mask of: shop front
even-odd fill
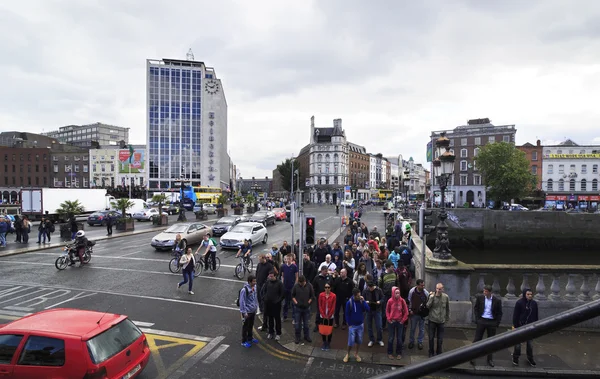
[[[576,209],[578,208],[590,212],[597,211],[600,204],[600,195],[547,195],[545,198],[545,203],[544,207],[548,209],[562,210],[571,209]]]
[[[564,210],[566,206],[567,200],[567,196],[565,195],[547,195],[545,199],[545,203],[544,207],[548,209],[559,210]]]

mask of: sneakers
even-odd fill
[[[252,344],[258,344],[259,342],[259,340],[257,339],[252,339]]]
[[[530,366],[535,367],[536,367],[536,363],[532,357],[530,359],[528,356],[527,360],[530,365]]]
[[[259,315],[261,315],[261,313],[260,309],[259,310],[258,309],[256,313],[257,317]]]
[[[321,347],[322,352],[323,351],[326,351],[326,343],[323,343]]]
[[[421,350],[423,349],[423,343],[418,343],[418,349]]]
[[[177,290],[179,290],[180,286],[178,282],[177,284],[177,288],[176,286]]]
[[[519,358],[517,356],[513,356],[512,360],[512,364],[515,366],[518,366],[519,364]]]
[[[393,355],[389,354],[388,357],[388,359],[392,360],[395,359]]]
[[[306,341],[310,343],[312,343],[312,339],[308,336],[305,336],[304,340],[305,338],[305,342]]]
[[[383,347],[384,346],[384,342],[382,341],[380,341],[378,342],[379,346]]]
[[[251,343],[247,342],[243,342],[245,343],[241,343],[241,347],[242,346],[245,348],[250,348],[252,346]]]
[[[330,347],[329,342],[325,342],[325,351],[329,351],[330,349]]]
[[[368,343],[368,347],[372,347],[374,343],[375,342],[371,341]]]
[[[297,344],[301,343],[300,342],[300,338],[299,337],[295,337],[294,343]]]
[[[192,291],[188,291],[188,292],[190,295],[194,295],[194,292]]]
[[[408,349],[413,349],[414,347],[414,342],[410,342],[408,346]]]
[[[275,337],[275,341],[279,341],[280,339],[280,335],[276,335]]]
[[[272,334],[268,334],[267,337],[268,341],[269,340],[273,338]]]

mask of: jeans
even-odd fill
[[[266,324],[268,327],[268,333],[271,334],[281,335],[282,333],[281,326],[282,322],[281,317],[281,303],[264,303],[264,315],[266,319]]]
[[[498,324],[496,321],[482,318],[477,321],[477,324],[473,343],[479,341],[483,339],[484,332],[487,332],[487,338],[492,337],[496,335],[496,331]],[[490,354],[487,357],[488,360],[492,360],[494,355]]]
[[[302,328],[303,330],[305,339],[310,337],[309,330],[310,308],[304,308],[296,307],[295,315],[294,320],[295,318],[295,333],[296,339],[300,339],[301,333]]]
[[[285,296],[283,302],[283,318],[287,320],[289,306],[290,307],[292,308],[292,320],[296,320],[295,316],[297,312],[297,309],[295,305],[292,301],[292,297],[291,296],[292,289],[285,289]]]
[[[43,243],[47,242],[46,241],[46,234],[45,230],[39,230],[38,233],[38,243],[42,242],[42,236],[43,238]]]
[[[369,337],[369,341],[375,342],[373,328],[373,319],[375,322],[375,327],[377,330],[377,342],[383,341],[382,330],[382,317],[380,311],[371,311],[367,312],[366,319]]]
[[[532,359],[533,359],[533,351],[532,340],[527,340],[526,343],[526,350],[527,358]],[[513,355],[513,357],[518,359],[520,357],[521,353],[521,344],[518,344],[514,346]]]
[[[106,226],[107,230],[107,234],[110,235],[112,235],[112,224],[107,224]]]
[[[422,344],[424,339],[424,318],[418,315],[415,314],[409,315],[410,325],[409,343],[413,343],[413,345],[415,340],[414,337],[414,333],[416,328],[418,323],[418,325],[419,331],[417,339],[417,343]]]
[[[429,355],[434,355],[434,341],[437,333],[437,341],[435,355],[442,354],[442,347],[445,327],[443,323],[438,323],[430,321],[428,323],[429,352]]]
[[[388,320],[388,344],[387,349],[388,355],[393,355],[394,338],[396,341],[396,355],[402,355],[403,347],[403,343],[402,336],[404,328],[404,324],[398,321],[390,322]]]
[[[346,326],[345,313],[345,305],[349,299],[349,298],[336,297],[336,303],[334,315],[334,323],[339,326],[340,309],[344,309],[344,316],[342,319],[342,324]]]
[[[2,246],[6,246],[6,233],[4,232],[0,232],[0,245]]]
[[[22,242],[24,243],[28,243],[29,236],[29,232],[25,231],[23,232],[22,233]]]
[[[206,268],[209,269],[208,260],[209,256],[211,258],[212,268],[211,268],[214,272],[216,269],[216,251],[209,251],[208,254],[206,254],[204,263]]]
[[[242,343],[249,342],[247,343],[252,343],[253,337],[253,332],[252,332],[254,325],[255,317],[255,313],[248,313],[246,318],[244,319],[242,327]]]
[[[194,274],[194,270],[190,271],[183,270],[183,281],[179,283],[179,286],[180,288],[183,284],[188,283],[188,287],[190,292],[192,291]]]
[[[51,240],[51,233],[50,231],[46,231],[46,235],[49,243]]]
[[[78,232],[74,231],[76,232],[71,232],[71,240],[74,240],[76,237],[76,233]]]

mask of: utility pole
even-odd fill
[[[299,219],[301,220],[299,241],[300,241],[299,246],[299,251],[297,259],[298,259],[299,275],[303,275],[303,263],[304,241],[304,231],[305,217],[303,208],[301,207],[299,210]]]
[[[291,235],[291,239],[290,243],[295,246],[295,239],[294,241],[295,233],[294,227],[295,223],[295,216],[296,218],[295,210],[294,187],[294,158],[292,154],[291,165],[291,175],[290,198],[290,213]],[[301,251],[298,252],[301,254]],[[296,258],[300,259],[299,257]]]

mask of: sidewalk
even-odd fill
[[[7,234],[7,247],[0,249],[0,257],[16,255],[32,252],[57,248],[62,248],[66,243],[60,238],[59,227],[56,232],[52,234],[52,238],[51,243],[37,244],[37,223],[32,228],[28,244],[16,243],[14,240],[15,234]],[[145,222],[135,221],[135,230],[127,232],[117,231],[115,226],[113,226],[113,235],[110,236],[106,235],[106,227],[92,226],[85,225],[85,230],[88,240],[97,241],[148,233],[158,233],[177,223],[178,215],[171,215],[169,218],[169,225],[165,226],[155,226],[150,222]],[[215,215],[209,215],[208,220],[198,221],[208,225],[214,224],[219,218]],[[196,221],[193,213],[187,211],[188,222]]]
[[[588,332],[559,331],[534,340],[534,357],[537,364],[536,368],[530,367],[526,359],[524,343],[519,366],[512,366],[512,348],[501,351],[494,354],[495,368],[489,367],[486,362],[486,357],[481,357],[476,360],[476,366],[466,363],[453,367],[450,371],[479,375],[523,376],[538,377],[569,377],[600,377],[600,353],[596,345],[600,339],[600,333]],[[302,340],[297,346],[294,342],[295,330],[290,320],[282,323],[282,333],[280,345],[291,352],[316,358],[335,360],[341,362],[347,351],[347,341],[348,331],[340,328],[334,329],[330,351],[321,351],[322,338],[319,334],[313,332],[315,312],[311,313],[310,327],[312,344]],[[363,362],[400,367],[423,361],[428,359],[428,338],[426,324],[423,350],[419,350],[416,343],[413,349],[408,350],[409,332],[407,335],[401,360],[389,360],[387,352],[387,329],[383,331],[384,348],[376,344],[372,347],[367,347],[369,340],[366,324],[365,332],[359,354]],[[474,328],[445,328],[444,350],[449,351],[470,344],[474,336]],[[266,330],[259,335],[265,343],[276,344],[274,340],[266,341]],[[263,315],[259,315],[257,325],[262,325]],[[356,363],[352,351],[349,363]],[[508,330],[499,328],[498,334]],[[419,333],[415,330],[415,337]]]

